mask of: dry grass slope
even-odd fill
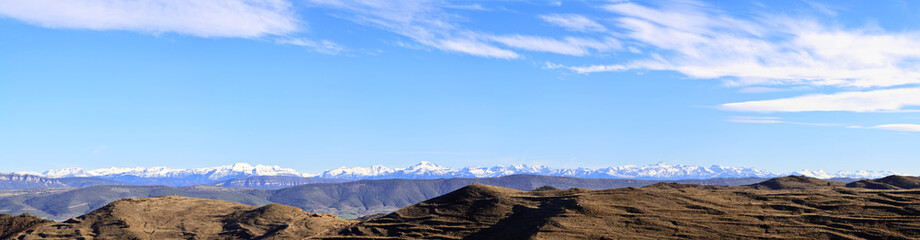
[[[392,214],[353,225],[339,232],[341,236],[328,238],[371,239],[607,239],[887,239],[917,239],[920,234],[920,190],[886,191],[844,188],[771,190],[761,190],[742,187],[679,186],[659,184],[644,188],[628,188],[592,191],[576,189],[568,190],[530,192],[476,185],[400,210]]]
[[[845,187],[838,183],[800,177],[783,177],[757,184],[737,187],[660,183],[640,188],[633,187],[603,190],[582,189],[525,191],[486,185],[474,184],[385,215],[361,220],[344,220],[328,215],[308,213],[291,206],[272,204],[260,207],[223,201],[178,197],[166,197],[122,200],[65,223],[39,223],[20,235],[21,239],[359,239],[920,239],[920,189],[874,189]],[[909,186],[911,178],[900,179],[872,180],[894,186]]]
[[[17,216],[13,216],[4,214],[0,214],[0,239],[6,239],[11,238],[17,235],[22,232],[33,231],[37,228],[43,225],[52,223],[51,221],[42,219],[28,214],[22,214]]]
[[[861,188],[878,189],[915,189],[920,188],[920,177],[906,176],[901,176],[894,175],[878,179],[863,180],[850,183],[845,186],[850,187]]]
[[[767,189],[771,190],[790,189],[830,189],[839,187],[843,187],[846,185],[840,182],[825,180],[801,176],[789,176],[785,177],[781,177],[770,179],[766,181],[747,186],[757,189]]]
[[[308,238],[326,231],[344,226],[352,222],[328,215],[307,213],[297,208],[275,204],[260,207],[224,201],[173,196],[149,198],[120,200],[90,213],[61,223],[49,224],[39,228],[32,232],[22,234],[19,239],[299,239]]]

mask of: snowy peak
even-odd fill
[[[237,163],[229,165],[207,168],[183,169],[174,169],[166,167],[157,167],[145,168],[141,167],[129,168],[120,168],[116,167],[91,170],[87,171],[80,168],[69,168],[48,170],[40,174],[40,176],[55,178],[72,177],[99,177],[103,178],[122,177],[128,176],[132,177],[149,178],[169,178],[198,177],[210,180],[220,180],[231,177],[262,176],[306,176],[292,169],[275,166],[258,165],[254,166],[246,163]]]
[[[791,174],[779,174],[763,170],[747,167],[731,167],[716,165],[708,167],[692,165],[672,165],[662,162],[644,166],[628,165],[596,169],[584,168],[555,169],[544,166],[531,166],[520,164],[508,166],[478,167],[480,166],[465,167],[459,170],[441,166],[430,162],[422,162],[403,168],[392,169],[377,165],[368,168],[360,167],[343,167],[325,171],[321,176],[325,178],[334,178],[358,180],[363,179],[407,178],[412,179],[419,179],[465,177],[473,178],[496,177],[518,174],[525,174],[595,178],[623,178],[668,180],[691,179],[728,178],[765,178],[789,175]],[[851,172],[843,171],[832,174],[822,171],[805,171],[792,172],[791,175],[800,175],[826,179],[831,178],[876,178],[899,173],[888,171],[855,171]]]
[[[255,166],[245,163],[236,163],[231,165],[212,168],[192,169],[192,171],[196,170],[200,173],[203,172],[209,175],[208,179],[215,180],[232,176],[242,175],[249,176],[303,176],[305,175],[289,168],[282,168],[278,166],[268,166],[259,164]]]
[[[410,166],[404,169],[402,169],[396,171],[404,174],[427,175],[444,175],[453,173],[458,171],[456,170],[438,165],[424,161],[423,161],[415,165]]]
[[[429,162],[422,162],[403,168],[379,170],[373,168],[385,169],[380,165],[369,168],[359,167],[342,167],[325,171],[321,176],[325,178],[362,179],[407,178],[411,179],[424,178],[442,178],[465,177],[473,178],[496,177],[518,174],[525,174],[597,178],[626,178],[649,179],[695,179],[718,178],[759,177],[772,177],[780,175],[766,171],[750,168],[725,167],[719,166],[705,167],[689,165],[671,165],[664,163],[642,166],[630,165],[597,169],[582,168],[566,169],[555,169],[544,166],[531,166],[520,164],[508,166],[478,167],[480,166],[466,167],[458,170],[442,166]]]
[[[756,169],[743,167],[738,168],[734,167],[723,167],[715,165],[709,168],[700,166],[688,165],[671,165],[664,163],[659,163],[652,165],[640,166],[630,165],[615,167],[605,168],[594,171],[594,175],[620,178],[660,179],[686,179],[721,178],[754,177],[772,177],[778,175],[773,173]],[[587,169],[581,169],[582,174],[590,174],[591,170]],[[575,173],[571,175],[579,175],[581,174]]]
[[[61,169],[55,169],[44,171],[39,175],[52,178],[73,177],[88,177],[89,175],[81,168],[65,168]]]
[[[810,177],[823,179],[838,178],[847,178],[866,179],[870,179],[879,178],[892,175],[903,175],[893,171],[867,171],[863,170],[857,171],[839,171],[832,174],[827,172],[823,170],[800,170],[792,173],[789,175],[794,175]]]
[[[450,169],[445,167],[434,164],[430,162],[424,161],[422,161],[417,164],[409,166],[404,170],[417,171],[434,171],[446,169]]]
[[[341,167],[324,171],[323,173],[318,176],[326,178],[358,179],[361,178],[377,176],[393,173],[395,170],[379,165],[374,165],[368,168],[364,167]]]
[[[550,175],[558,174],[559,171],[543,166],[530,166],[522,164],[517,164],[507,167],[503,166],[483,167],[475,166],[477,167],[467,167],[462,169],[457,172],[458,176],[479,178],[488,177],[497,177],[518,174]]]
[[[319,174],[305,174],[292,169],[275,166],[240,163],[209,168],[177,169],[162,167],[109,168],[89,170],[78,168],[52,169],[38,175],[52,178],[73,177],[93,177],[144,184],[188,185],[201,184],[237,178],[256,176],[283,176],[314,177],[349,180],[402,178],[413,179],[454,178],[458,177],[473,178],[498,177],[517,174],[525,174],[590,178],[620,178],[670,180],[688,179],[731,178],[743,178],[747,177],[764,178],[783,176],[790,174],[779,174],[748,167],[730,167],[715,165],[708,167],[689,165],[671,165],[663,162],[644,166],[627,165],[595,169],[587,168],[569,168],[557,169],[544,166],[531,166],[520,164],[505,166],[480,167],[476,166],[455,169],[424,161],[404,168],[390,168],[380,165],[375,165],[368,167],[341,167],[327,170]],[[890,171],[844,171],[829,173],[822,170],[801,170],[791,174],[825,179],[834,178],[877,178],[899,173]]]

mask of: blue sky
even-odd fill
[[[909,1],[711,1],[446,1],[228,0],[222,1],[118,0],[30,1],[0,0],[0,171],[32,171],[68,167],[205,167],[238,162],[279,165],[310,173],[340,166],[386,165],[396,168],[424,160],[451,167],[521,164],[541,164],[553,167],[601,167],[664,162],[674,164],[745,166],[780,172],[804,169],[845,170],[891,170],[920,175],[920,67],[920,5]]]

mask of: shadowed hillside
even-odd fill
[[[596,191],[579,189],[529,192],[490,186],[473,185],[449,194],[405,208],[388,215],[361,222],[340,231],[339,235],[328,239],[378,239],[382,238],[403,239],[662,239],[878,239],[910,239],[920,236],[920,219],[915,217],[920,211],[920,191],[887,191],[848,189],[819,189],[759,190],[740,187],[717,187],[693,186],[661,188],[662,184],[654,187],[601,190]]]
[[[20,233],[28,231],[32,231],[37,228],[43,225],[50,223],[51,221],[47,220],[27,214],[23,214],[18,216],[13,216],[4,214],[0,214],[0,239],[8,239],[14,237]]]
[[[90,213],[61,223],[47,223],[31,232],[22,234],[21,239],[200,239],[305,239],[347,225],[350,221],[327,215],[307,213],[297,208],[276,204],[272,204],[260,207],[223,201],[172,196],[141,199],[128,199],[117,201]]]
[[[303,208],[307,211],[329,213],[341,216],[352,217],[380,213],[388,213],[400,208],[442,195],[472,184],[483,184],[521,190],[530,190],[544,186],[550,186],[562,189],[574,188],[603,189],[646,186],[662,181],[626,179],[603,179],[559,177],[532,175],[512,175],[495,178],[462,178],[419,180],[396,179],[384,180],[367,180],[335,184],[311,184],[276,190],[268,199],[269,201]],[[739,185],[759,182],[763,179],[749,178],[733,179],[681,180],[676,182],[700,184],[718,184]]]
[[[773,190],[788,189],[831,189],[837,187],[845,187],[845,184],[840,182],[825,180],[801,176],[788,176],[786,177],[782,177],[770,179],[766,181],[750,185],[749,186],[756,189],[769,189]]]
[[[903,176],[894,175],[878,179],[863,180],[850,183],[845,186],[850,187],[865,188],[874,189],[915,189],[920,188],[920,177],[908,176]]]
[[[126,198],[136,198],[178,195],[191,197],[223,200],[256,205],[262,205],[270,203],[265,199],[263,190],[253,190],[198,186],[192,187],[138,186],[93,186],[89,187],[54,191],[46,191],[31,193],[18,190],[7,197],[0,197],[0,210],[16,213],[28,213],[45,218],[57,220],[65,220],[88,212],[101,207],[113,201]]]
[[[485,184],[521,190],[530,190],[544,186],[550,186],[562,189],[574,188],[603,189],[644,186],[662,181],[623,179],[599,179],[526,175],[512,175],[498,178],[466,178],[415,180],[400,179],[386,180],[367,180],[354,182],[309,184],[274,190],[228,188],[212,186],[173,187],[159,186],[96,186],[77,188],[10,190],[0,191],[0,213],[13,214],[27,213],[48,219],[63,220],[81,215],[118,199],[164,196],[173,195],[222,200],[255,205],[262,205],[274,202],[298,207],[310,212],[328,213],[350,218],[379,213],[387,213],[455,190],[471,184]],[[709,185],[741,185],[757,183],[763,180],[755,178],[682,180],[675,182],[682,183]],[[260,184],[275,178],[253,178],[240,184]]]
[[[0,228],[19,229],[30,226],[36,230],[20,233],[24,239],[47,239],[85,237],[89,239],[145,239],[168,238],[203,239],[727,239],[916,239],[920,231],[920,190],[882,190],[836,186],[816,179],[797,177],[784,177],[746,186],[725,186],[660,183],[640,188],[632,187],[602,190],[579,189],[556,190],[548,187],[533,192],[487,185],[473,184],[382,216],[369,217],[361,220],[345,220],[322,214],[311,214],[294,207],[276,204],[259,207],[229,202],[173,196],[119,201],[80,217],[63,223],[39,223],[39,227],[8,223]],[[397,181],[390,183],[394,187],[406,187]]]

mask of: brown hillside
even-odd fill
[[[128,199],[117,201],[90,213],[61,223],[45,225],[30,233],[23,234],[22,239],[202,239],[253,239],[257,238],[270,239],[302,239],[349,224],[350,221],[337,218],[333,216],[307,213],[300,209],[288,206],[273,204],[261,207],[223,201],[172,196],[140,199]]]
[[[65,223],[45,223],[32,232],[22,233],[23,239],[71,239],[82,237],[89,239],[518,239],[920,239],[920,190],[881,190],[840,187],[813,179],[797,177],[787,177],[755,185],[732,187],[662,183],[641,188],[634,187],[604,190],[579,189],[528,191],[474,184],[383,216],[371,217],[360,221],[339,219],[328,215],[307,213],[295,207],[273,204],[260,207],[221,201],[178,197],[166,197],[122,200]]]
[[[757,189],[782,190],[780,189],[829,189],[837,187],[843,187],[846,185],[840,182],[800,176],[789,176],[785,177],[782,177],[770,179],[766,181],[747,186]]]
[[[599,190],[520,191],[488,186],[474,185],[398,211],[388,215],[356,224],[340,231],[338,236],[328,239],[408,239],[661,239],[917,239],[920,233],[920,191],[885,191],[852,189],[762,190],[739,187],[724,189],[708,189],[704,187],[658,187]]]
[[[845,186],[850,187],[859,188],[878,189],[915,189],[920,188],[920,177],[908,176],[904,176],[892,175],[884,178],[876,179],[863,180],[850,183]]]
[[[27,214],[22,214],[17,216],[13,216],[4,214],[0,214],[0,239],[8,239],[13,237],[17,235],[22,232],[31,231],[43,225],[52,223],[48,220],[47,220]]]

